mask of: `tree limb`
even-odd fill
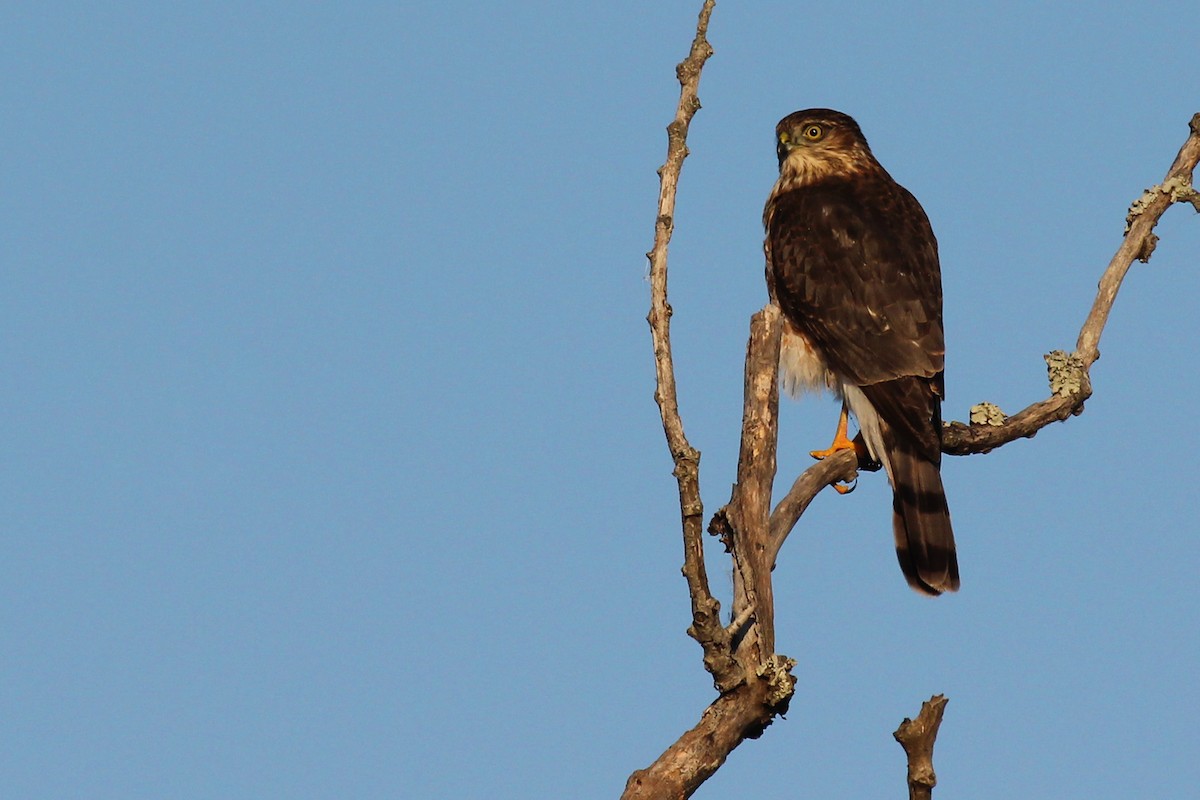
[[[720,607],[709,588],[704,563],[701,521],[703,513],[698,480],[699,454],[686,440],[678,407],[669,332],[671,309],[667,301],[667,249],[672,234],[675,199],[682,164],[687,155],[686,138],[691,119],[700,107],[697,90],[702,67],[713,52],[705,36],[715,0],[705,0],[689,55],[676,69],[682,91],[674,120],[668,126],[668,156],[660,171],[660,191],[653,249],[647,254],[650,264],[651,308],[647,319],[652,331],[656,370],[656,397],[679,488],[685,556],[683,570],[691,597],[693,622],[688,632],[703,646],[705,666],[721,693],[694,728],[683,735],[647,768],[633,773],[627,784],[623,798],[682,798],[690,796],[744,739],[757,737],[786,708],[794,691],[791,659],[774,656],[770,564],[768,559],[769,517],[777,435],[777,377],[780,326],[778,312],[770,309],[755,317],[751,359],[747,369],[747,392],[739,489],[731,503],[734,536],[735,574],[734,626],[722,627],[719,616]],[[749,635],[743,635],[743,626],[753,622]]]
[[[704,712],[698,724],[684,734],[650,767],[634,772],[628,780],[622,798],[626,800],[637,798],[647,800],[681,799],[688,797],[724,763],[729,754],[745,739],[758,737],[779,711],[771,702],[771,686],[763,681],[739,686],[731,692],[719,696]]]
[[[699,490],[699,453],[687,440],[679,412],[670,338],[671,307],[667,301],[667,253],[674,226],[675,199],[683,162],[688,154],[686,138],[691,119],[699,108],[698,85],[703,66],[713,51],[705,36],[714,2],[709,0],[703,6],[689,55],[676,69],[682,91],[674,119],[667,127],[668,144],[666,161],[659,170],[660,188],[653,249],[648,254],[651,307],[647,320],[651,328],[656,368],[656,399],[673,462],[679,490],[684,543],[684,576],[688,583],[691,598],[693,622],[688,633],[700,643],[704,651],[705,667],[714,677],[715,684],[722,689],[738,683],[737,667],[728,653],[729,635],[720,622],[720,605],[709,589],[703,554],[703,507]]]
[[[745,366],[744,405],[741,448],[737,477],[730,502],[725,511],[733,541],[731,551],[735,563],[733,612],[736,618],[745,610],[752,610],[755,622],[752,642],[757,648],[755,663],[764,665],[774,652],[773,592],[771,577],[774,559],[770,549],[770,517],[773,483],[776,471],[776,446],[778,438],[778,371],[782,324],[778,307],[769,306],[753,316]]]
[[[1164,213],[1175,202],[1189,202],[1200,211],[1200,195],[1192,186],[1194,170],[1200,158],[1200,113],[1196,113],[1189,122],[1190,134],[1177,154],[1162,183],[1149,189],[1131,205],[1122,242],[1099,280],[1098,291],[1092,307],[1081,328],[1074,354],[1051,353],[1046,357],[1050,371],[1051,396],[1028,407],[997,425],[984,425],[950,422],[944,430],[942,451],[953,456],[987,452],[1016,439],[1031,437],[1048,424],[1082,413],[1085,401],[1091,396],[1090,368],[1100,356],[1099,341],[1121,285],[1134,260],[1148,261],[1158,241],[1153,230]]]

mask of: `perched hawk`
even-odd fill
[[[876,161],[857,123],[848,115],[828,109],[808,109],[786,116],[776,127],[780,175],[763,210],[768,288],[786,318],[780,374],[790,391],[831,388],[844,399],[834,445],[813,455],[820,458],[857,445],[847,438],[847,411],[856,417],[867,455],[882,464],[893,488],[893,525],[897,555],[906,580],[918,592],[934,595],[960,587],[950,516],[940,474],[944,354],[941,281],[936,239],[921,205]]]

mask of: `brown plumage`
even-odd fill
[[[780,121],[776,132],[780,174],[764,209],[768,286],[788,323],[781,363],[785,380],[797,388],[834,388],[855,416],[868,451],[884,466],[894,491],[893,522],[897,555],[904,575],[914,590],[934,595],[960,587],[953,532],[940,473],[944,352],[941,281],[936,239],[922,207],[874,158],[856,122],[847,115],[826,109],[809,109],[792,114]]]

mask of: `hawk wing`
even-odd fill
[[[944,343],[941,316],[942,299],[936,241],[928,221],[916,199],[892,180],[837,179],[782,193],[775,200],[769,223],[768,238],[775,292],[784,312],[822,351],[833,370],[860,386],[908,376],[937,377],[943,370]]]
[[[866,402],[846,391],[870,450],[885,465],[894,489],[894,528],[898,558],[911,586],[933,594],[959,587],[952,529],[940,475],[944,343],[940,271],[936,239],[918,200],[881,170],[830,179],[778,194],[768,212],[767,248],[771,288],[787,319],[807,336],[845,387],[858,387]]]

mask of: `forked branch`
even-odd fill
[[[651,766],[633,773],[627,783],[623,798],[683,798],[691,795],[744,739],[757,736],[786,707],[794,690],[790,661],[773,656],[769,620],[761,615],[774,606],[770,600],[770,568],[763,567],[764,549],[739,548],[736,579],[742,587],[735,597],[734,615],[740,623],[726,628],[720,623],[720,606],[709,590],[703,555],[703,508],[699,492],[699,453],[687,442],[679,412],[670,343],[670,306],[667,301],[667,248],[673,231],[675,199],[680,171],[687,155],[686,136],[692,117],[699,108],[698,85],[703,66],[712,53],[706,34],[715,0],[706,0],[699,16],[696,33],[688,57],[676,67],[682,91],[674,119],[668,126],[668,156],[659,171],[660,189],[654,246],[647,256],[650,262],[651,309],[648,317],[654,345],[656,372],[656,397],[679,488],[685,554],[683,572],[690,588],[693,622],[688,631],[703,647],[705,665],[721,695],[704,713],[696,726],[678,739]],[[742,451],[748,464],[744,484],[755,489],[745,494],[738,519],[758,518],[760,528],[766,532],[774,466],[775,432],[773,422],[777,401],[774,374],[764,380],[757,368],[746,376],[755,381],[754,398],[747,401],[747,415],[754,418],[751,449]],[[754,363],[778,363],[778,315],[774,315],[774,351]]]

